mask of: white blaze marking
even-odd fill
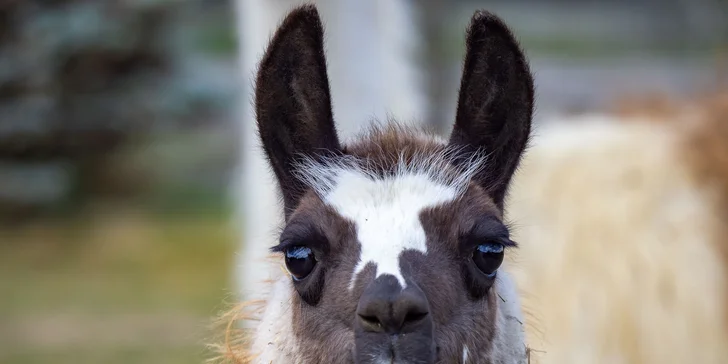
[[[466,363],[469,357],[469,353],[467,345],[464,345],[463,352],[463,354],[462,359],[464,364]]]
[[[459,193],[456,188],[434,182],[427,174],[421,173],[395,176],[383,179],[374,179],[356,170],[342,170],[335,178],[334,187],[324,196],[324,201],[336,209],[338,213],[354,222],[356,227],[358,240],[361,245],[360,259],[354,270],[350,284],[351,289],[357,276],[369,262],[376,263],[376,277],[386,274],[390,274],[397,278],[402,288],[406,287],[406,283],[400,270],[399,257],[404,250],[411,250],[427,253],[426,236],[419,218],[420,212],[425,208],[434,207],[455,199]]]

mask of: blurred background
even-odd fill
[[[271,5],[283,10],[297,3],[278,0],[4,0],[0,2],[0,363],[200,363],[204,358],[210,318],[236,296],[235,267],[242,244],[250,200],[238,190],[245,177],[250,118],[245,111],[250,101],[250,61],[259,55],[270,34],[256,29],[272,29],[281,18],[253,13]],[[449,131],[454,114],[463,50],[463,31],[475,8],[486,8],[502,16],[519,37],[531,60],[538,91],[537,124],[550,116],[612,110],[631,97],[656,94],[680,98],[720,86],[728,63],[728,2],[719,0],[620,1],[471,1],[400,1],[397,18],[372,8],[392,6],[384,1],[322,1],[329,40],[351,45],[329,48],[339,60],[369,43],[367,28],[353,33],[335,33],[343,18],[372,23],[382,38],[409,37],[419,39],[397,61],[403,69],[419,68],[414,85],[422,95],[417,108],[418,120],[443,133]],[[353,94],[358,105],[380,96],[339,88],[332,89],[338,117],[345,118]],[[350,74],[389,90],[388,77],[373,77],[375,71]],[[358,117],[346,122],[355,127],[367,121]],[[241,40],[254,38],[262,43],[251,46]],[[397,106],[411,95],[395,95]],[[258,28],[244,22],[265,22]]]

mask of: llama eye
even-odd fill
[[[285,250],[285,262],[288,270],[295,280],[300,280],[305,278],[312,272],[316,262],[315,256],[310,248],[303,246],[294,246]]]
[[[496,273],[502,262],[504,257],[504,246],[502,243],[488,243],[477,246],[473,254],[473,260],[476,266],[489,278],[495,277]]]

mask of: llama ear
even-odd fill
[[[337,153],[341,150],[333,119],[323,42],[323,28],[317,9],[312,5],[307,5],[295,9],[285,18],[273,37],[260,64],[257,76],[255,94],[255,105],[259,134],[267,157],[278,180],[282,193],[287,217],[297,204],[305,189],[293,171],[295,159],[301,156],[315,157],[327,154]]]
[[[485,11],[475,12],[467,31],[466,53],[458,100],[456,120],[450,139],[450,144],[471,152],[482,151],[487,155],[486,168],[476,178],[491,196],[498,206],[502,209],[509,182],[519,162],[530,135],[534,93],[532,76],[526,59],[516,40],[506,25],[497,16]]]

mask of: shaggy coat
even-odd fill
[[[672,100],[669,109],[624,110],[620,115],[586,116],[546,123],[540,128],[515,180],[509,203],[509,220],[516,226],[515,237],[519,244],[516,279],[522,291],[532,363],[548,364],[575,363],[663,364],[728,362],[728,322],[726,318],[726,268],[728,245],[728,92],[702,102],[683,105]]]

